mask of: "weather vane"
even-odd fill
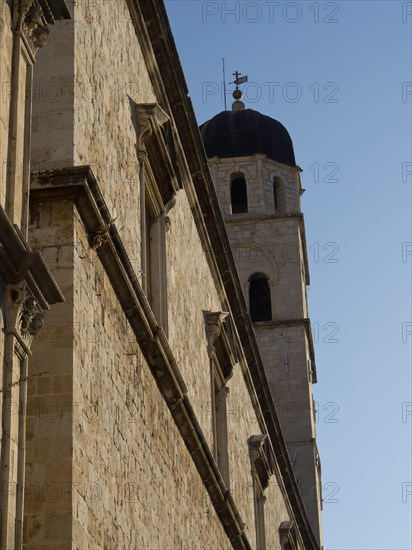
[[[230,83],[236,85],[236,90],[239,90],[239,85],[248,82],[248,76],[240,76],[243,74],[238,71],[237,71],[232,75],[236,77],[234,82]]]
[[[232,110],[235,111],[244,110],[245,106],[241,99],[243,95],[242,91],[239,88],[240,84],[244,84],[244,83],[248,82],[248,76],[242,76],[240,72],[236,71],[233,75],[235,78],[234,82],[230,83],[236,85],[236,89],[233,92],[233,97],[235,101],[232,106]]]
[[[239,87],[240,85],[248,82],[248,76],[244,76],[238,71],[232,74],[235,78],[234,82],[230,82],[230,84],[235,84],[236,88],[233,92],[233,96],[237,103],[237,106],[241,108],[243,104],[241,105],[240,99],[242,98],[243,94]],[[225,60],[223,57],[223,86],[224,98],[225,112],[227,109],[226,86],[225,64]]]

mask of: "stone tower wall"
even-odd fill
[[[226,218],[226,227],[233,249],[245,297],[248,303],[248,290],[250,277],[256,273],[264,273],[268,278],[271,291],[272,312],[273,320],[279,321],[305,318],[307,314],[306,295],[301,292],[302,286],[302,274],[299,267],[303,254],[299,232],[300,219],[271,214],[264,219],[245,214]]]
[[[230,193],[230,183],[234,176],[241,175],[245,178],[247,186],[248,214],[268,214],[300,211],[300,193],[299,172],[295,169],[267,159],[261,155],[248,156],[240,159],[209,159],[210,165],[223,213],[227,215],[231,214]],[[273,182],[275,177],[279,178],[280,186],[278,200],[278,209],[275,210],[274,203]]]
[[[225,159],[210,158],[211,169],[219,199],[225,215],[226,228],[234,255],[246,302],[249,308],[249,286],[252,275],[260,274],[267,277],[271,296],[272,321],[254,323],[255,333],[273,398],[303,499],[315,533],[321,541],[320,513],[321,509],[320,470],[315,440],[315,419],[313,406],[312,387],[316,375],[310,372],[315,369],[313,348],[308,317],[306,286],[308,279],[303,216],[300,211],[300,198],[301,190],[299,169],[290,168],[258,155],[248,157]],[[232,173],[243,174],[247,183],[248,201],[248,213],[231,214],[230,182]],[[278,208],[274,205],[273,180],[279,177]]]

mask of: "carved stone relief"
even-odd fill
[[[32,296],[25,282],[9,286],[8,332],[13,332],[29,350],[33,339],[43,327],[44,318],[44,314],[40,305],[34,296]]]

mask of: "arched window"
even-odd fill
[[[249,282],[249,297],[250,315],[252,322],[272,321],[272,317],[271,298],[268,278],[265,275],[257,274],[252,276]]]
[[[242,176],[237,176],[232,180],[231,185],[231,208],[232,214],[247,213],[248,211],[247,191],[245,178]]]
[[[274,210],[278,212],[280,205],[280,198],[282,182],[281,178],[276,176],[273,180],[273,190],[274,206]]]

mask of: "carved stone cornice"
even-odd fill
[[[33,339],[43,326],[44,315],[42,306],[39,301],[32,294],[26,282],[8,285],[7,292],[8,290],[7,301],[8,306],[7,323],[7,333],[15,336],[26,353],[30,353],[29,352]]]
[[[45,42],[46,42],[50,31],[47,27],[47,23],[40,6],[36,1],[33,1],[25,14],[23,13],[21,28],[28,43],[30,44],[33,54],[35,54],[38,49],[44,46]],[[28,3],[27,0],[22,0],[21,5],[24,5],[24,11]]]
[[[70,14],[64,0],[19,0],[17,6],[17,19],[15,27],[16,34],[20,35],[24,41],[29,52],[34,60],[37,50],[43,47],[47,40],[49,33],[48,25],[53,24],[56,20],[65,19],[70,19]]]
[[[180,174],[177,159],[173,133],[170,126],[170,118],[166,112],[156,103],[148,104],[134,104],[136,115],[136,136],[137,140],[136,145],[137,153],[140,165],[149,163],[159,190],[164,205],[168,204],[172,200],[179,189],[181,189],[180,180]]]

